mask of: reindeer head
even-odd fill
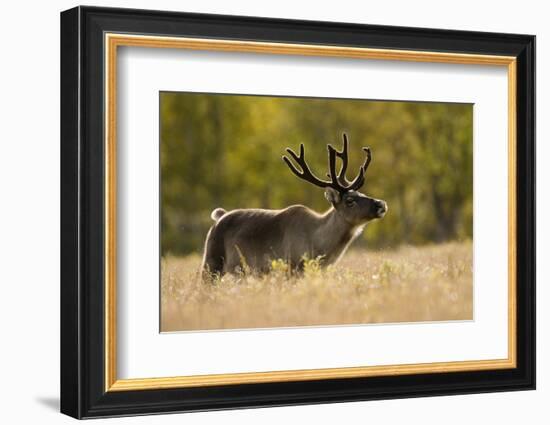
[[[325,196],[337,212],[349,223],[353,225],[361,225],[373,219],[382,218],[388,209],[385,201],[373,198],[358,191],[365,184],[365,174],[372,158],[370,147],[362,148],[366,154],[366,158],[355,179],[351,183],[345,178],[348,162],[348,142],[347,135],[343,133],[343,146],[342,151],[336,150],[332,145],[328,144],[329,173],[326,174],[330,181],[321,180],[312,173],[305,159],[304,145],[300,144],[300,154],[298,155],[289,148],[285,149],[302,170],[297,169],[287,156],[283,156],[283,159],[293,173],[300,178],[319,187],[325,188]],[[338,174],[336,172],[336,157],[341,159],[342,165]]]

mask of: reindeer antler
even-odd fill
[[[336,156],[342,160],[342,165],[339,173],[337,177],[339,182],[343,182],[344,184],[348,183],[345,176],[348,164],[348,142],[347,135],[343,132],[343,146],[342,151],[338,151],[329,144],[327,147],[329,150],[329,156],[330,154],[330,150],[334,151]],[[326,175],[330,178],[331,176],[328,174]],[[330,160],[330,155],[329,158]]]
[[[300,178],[320,187],[326,187],[331,185],[331,182],[327,182],[320,179],[313,174],[310,169],[306,162],[305,157],[304,147],[303,142],[300,146],[300,154],[298,155],[293,151],[289,148],[286,149],[287,152],[301,168],[301,171],[298,170],[291,161],[287,157],[283,155],[283,159],[294,174]]]
[[[343,137],[343,146],[342,151],[336,150],[332,145],[328,144],[327,146],[329,157],[329,172],[327,175],[331,181],[325,181],[320,179],[313,174],[306,162],[305,158],[304,145],[300,144],[300,154],[298,155],[289,148],[285,149],[288,153],[300,167],[301,171],[297,169],[287,156],[283,156],[283,159],[294,174],[300,178],[320,187],[331,187],[340,192],[355,191],[361,188],[365,181],[365,173],[372,159],[370,148],[364,147],[363,149],[366,153],[366,158],[364,163],[360,168],[358,175],[351,183],[347,181],[345,175],[348,164],[348,141],[347,136],[344,132]],[[338,175],[336,172],[336,156],[342,160],[342,166]]]

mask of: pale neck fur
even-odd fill
[[[320,223],[315,232],[313,238],[313,244],[315,257],[320,255],[324,255],[325,261],[329,264],[338,260],[345,251],[349,245],[361,232],[364,226],[354,226],[347,221],[338,213],[334,207],[332,207],[319,217]]]

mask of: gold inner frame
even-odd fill
[[[502,56],[382,49],[278,43],[152,36],[105,33],[105,41],[105,249],[105,391],[119,391],[276,382],[412,374],[507,369],[516,367],[516,217],[516,57]],[[116,179],[117,49],[120,46],[201,50],[332,57],[420,62],[502,66],[507,67],[508,77],[508,357],[504,359],[463,361],[334,368],[259,372],[130,379],[118,379],[116,371],[117,354],[116,323]]]

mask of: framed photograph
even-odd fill
[[[535,36],[119,9],[79,7],[61,13],[61,412],[80,418],[535,389]]]

